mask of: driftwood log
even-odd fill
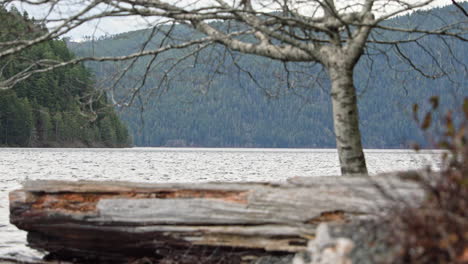
[[[416,183],[391,175],[381,175],[372,177],[330,177],[294,178],[284,183],[210,183],[188,184],[157,184],[122,182],[103,182],[81,181],[76,182],[54,181],[26,181],[23,188],[10,193],[10,221],[19,228],[28,231],[28,246],[50,252],[49,257],[78,262],[103,263],[214,263],[262,263],[261,258],[272,257],[279,259],[305,249],[308,241],[314,237],[316,226],[323,222],[345,222],[379,213],[393,201],[387,196],[404,197],[409,201],[419,201],[424,193]]]

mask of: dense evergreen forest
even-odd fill
[[[152,63],[152,56],[137,60],[115,88],[117,99],[125,98],[129,87],[141,89],[131,108],[124,109],[121,116],[128,124],[135,143],[140,146],[195,146],[218,147],[307,147],[322,148],[335,146],[332,120],[329,84],[322,68],[313,64],[299,63],[282,63],[262,58],[227,51],[218,46],[213,46],[180,63],[166,75],[173,62],[192,50],[176,50],[158,56],[157,63]],[[398,46],[369,45],[365,56],[360,60],[355,77],[359,98],[360,121],[364,147],[369,148],[407,148],[412,141],[431,145],[430,131],[426,133],[419,129],[412,115],[412,104],[418,103],[423,112],[429,97],[436,95],[441,97],[442,112],[448,108],[455,108],[458,99],[468,95],[467,71],[468,59],[466,42],[434,36],[423,38],[416,43],[402,44]],[[71,43],[70,47],[79,56],[91,55],[104,56],[122,55],[137,51],[144,40],[149,39],[147,48],[154,48],[162,43],[171,41],[158,34],[150,38],[152,30],[140,30],[78,43]],[[422,28],[436,27],[444,20],[449,21],[466,18],[452,6],[425,11],[420,11],[387,21],[387,25],[396,24]],[[89,63],[103,86],[112,85],[118,69],[124,69],[129,63]],[[183,39],[195,33],[182,24],[160,30],[171,30],[176,39]],[[401,33],[374,31],[374,38],[382,40],[401,38]],[[424,77],[412,67],[435,76],[446,70],[448,76],[434,79]],[[145,74],[146,69],[150,70],[145,82],[139,82]],[[408,59],[412,59],[413,65],[408,64]]]
[[[0,146],[57,147],[108,147],[127,146],[129,142],[128,130],[120,121],[113,108],[109,107],[104,96],[97,97],[91,72],[82,65],[74,65],[44,73],[37,74],[15,85],[13,89],[0,90]],[[50,40],[34,46],[20,53],[0,60],[0,67],[2,71],[0,78],[6,79],[24,69],[32,62],[40,59],[69,60],[74,56],[68,49],[64,40]],[[46,29],[29,17],[27,13],[20,14],[17,9],[13,8],[9,11],[0,8],[0,19],[2,23],[0,30],[0,40],[5,41],[31,37]]]

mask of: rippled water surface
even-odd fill
[[[8,217],[8,192],[21,187],[21,182],[26,179],[96,180],[109,180],[151,182],[191,182],[214,181],[282,181],[295,176],[326,176],[339,174],[338,156],[335,150],[288,149],[205,149],[143,148],[117,149],[30,149],[0,148],[0,256],[19,254],[30,255],[41,255],[26,246],[26,233],[9,224]],[[367,150],[366,154],[369,170],[372,174],[394,170],[415,169],[430,165],[436,168],[440,160],[440,155],[432,151],[417,154],[411,151],[401,150]]]

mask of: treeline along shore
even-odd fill
[[[119,119],[113,108],[108,106],[105,95],[98,93],[94,87],[93,74],[81,64],[61,68],[48,72],[35,74],[23,81],[19,82],[11,89],[0,89],[0,146],[19,147],[121,147],[129,145],[130,139],[127,129]],[[29,66],[31,61],[38,61],[46,59],[57,61],[69,60],[74,57],[63,40],[49,40],[33,46],[18,54],[11,55],[0,60],[1,78],[7,79]],[[5,41],[23,39],[29,39],[46,30],[44,26],[34,21],[26,12],[22,14],[15,8],[8,10],[0,7],[0,18],[3,24],[0,30],[0,40]]]

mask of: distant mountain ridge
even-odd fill
[[[200,53],[198,66],[188,69],[178,70],[172,75],[178,75],[175,82],[165,84],[158,90],[151,89],[158,86],[168,65],[157,65],[151,73],[142,89],[143,98],[152,93],[157,95],[144,106],[136,100],[134,107],[121,111],[121,117],[128,125],[136,145],[143,146],[251,147],[299,147],[326,148],[335,146],[328,81],[321,77],[315,79],[322,68],[307,64],[288,64],[292,72],[305,72],[295,76],[295,89],[288,89],[285,83],[284,66],[277,62],[249,55],[234,53],[227,55],[218,47]],[[423,111],[429,96],[440,95],[442,110],[454,107],[457,99],[468,95],[466,71],[460,66],[457,73],[450,77],[433,80],[426,79],[414,71],[409,71],[408,66],[402,63],[403,59],[388,47],[390,55],[379,54],[372,44],[366,51],[373,56],[360,60],[355,78],[359,96],[360,123],[364,147],[369,148],[407,148],[411,142],[424,142],[427,146],[431,144],[413,120],[411,108],[414,103],[421,104]],[[101,56],[111,56],[128,54],[137,50],[142,39],[146,39],[151,30],[139,30],[86,42],[68,44],[78,56],[96,55]],[[468,65],[467,46],[460,41],[430,37],[423,40],[421,44],[427,44],[443,65]],[[438,25],[439,21],[427,17],[428,12],[448,20],[457,19],[452,13],[457,11],[453,5],[424,11],[419,11],[387,21],[389,25],[396,23],[430,28]],[[414,43],[399,47],[403,52],[412,58],[414,62],[430,72],[434,63],[430,55]],[[112,75],[115,69],[124,65],[113,63],[88,63],[100,81]],[[138,61],[132,71],[132,79],[143,75],[149,57]],[[184,51],[177,50],[161,55],[161,61],[181,57]],[[175,33],[181,36],[195,34],[183,26],[176,26]],[[247,69],[257,81],[252,81],[247,74],[238,74],[238,68],[231,63],[235,60],[242,69]],[[383,32],[379,37],[391,39],[402,33]],[[149,44],[154,47],[159,44],[162,38],[157,35]],[[131,78],[124,78],[121,86],[131,86]],[[450,54],[444,54],[447,45],[451,46]],[[216,70],[224,74],[210,76]],[[223,62],[216,59],[226,56]],[[141,106],[146,111],[140,112]],[[466,1],[463,6],[468,7]]]

